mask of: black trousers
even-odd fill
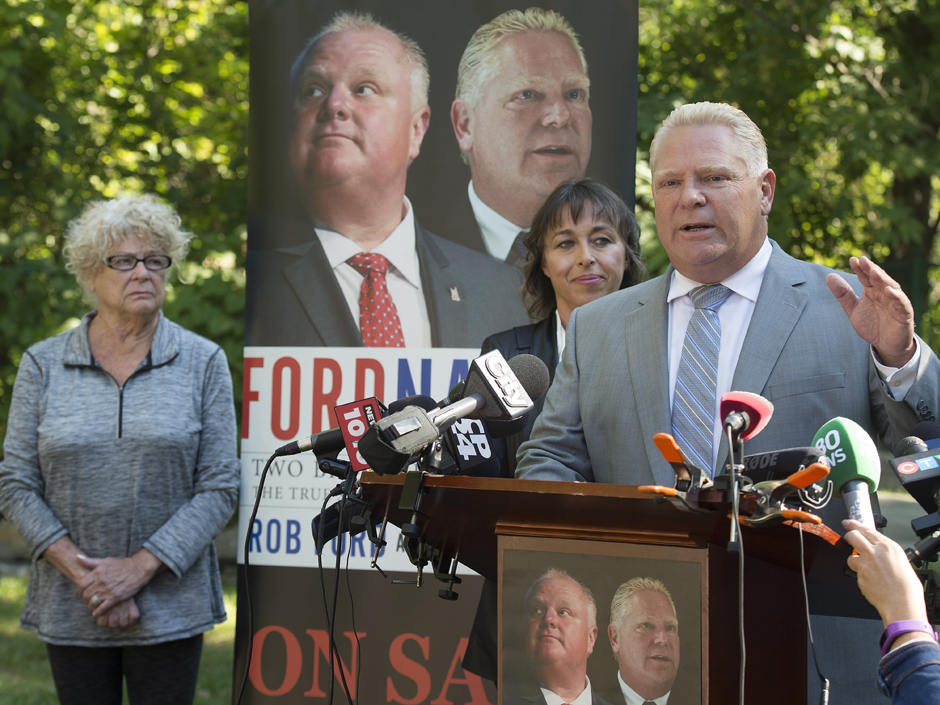
[[[203,634],[188,638],[146,646],[110,647],[82,647],[47,644],[47,651],[59,699],[62,705],[122,705],[122,680],[126,678],[129,703],[133,705],[184,704],[193,702],[198,676],[203,640]]]

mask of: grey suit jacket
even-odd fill
[[[671,431],[671,411],[668,398],[667,297],[672,268],[664,276],[610,295],[575,310],[568,322],[565,351],[532,436],[520,449],[516,476],[526,479],[584,481],[633,485],[652,484],[675,485],[675,474],[653,443],[654,433]],[[897,403],[886,395],[871,358],[870,346],[855,334],[843,310],[824,282],[831,270],[793,259],[775,244],[733,379],[732,390],[759,393],[774,403],[774,414],[766,429],[744,445],[746,454],[810,445],[820,426],[836,416],[852,418],[871,434],[877,433],[890,448],[920,421],[931,416],[940,396],[940,361],[924,343],[915,382],[905,399]],[[878,621],[813,614],[813,629],[823,671],[832,682],[832,705],[857,705],[884,702],[872,678],[878,663],[877,639],[882,626]],[[843,502],[836,498],[820,513],[825,523],[838,531],[846,514]],[[813,667],[808,668],[808,703],[818,700],[818,682]],[[727,457],[727,441],[723,441],[719,457]],[[854,276],[846,277],[857,290],[861,287]]]
[[[250,251],[248,259],[246,297],[246,344],[258,346],[326,346],[359,347],[363,345],[356,321],[351,314],[311,222],[302,220],[272,218],[250,223],[249,227],[259,229],[282,228],[291,229],[290,239],[304,244],[272,251]],[[475,348],[491,333],[527,323],[529,319],[518,297],[520,276],[517,270],[493,259],[438,237],[416,225],[416,247],[431,326],[433,346]],[[251,237],[252,241],[264,241],[263,234],[256,230]]]
[[[603,298],[577,309],[569,320],[565,352],[530,440],[521,447],[517,478],[586,481],[620,484],[675,484],[675,474],[653,443],[654,433],[671,431],[671,411],[668,398],[667,321],[667,295],[673,268],[663,276]],[[817,430],[833,416],[850,417],[870,433],[877,433],[890,448],[934,408],[940,395],[940,361],[924,343],[916,381],[904,401],[894,402],[885,393],[871,358],[870,346],[857,336],[836,299],[825,284],[825,276],[833,270],[795,260],[773,243],[773,251],[733,378],[732,390],[759,393],[774,403],[775,411],[766,429],[744,445],[747,454],[810,444]],[[727,457],[726,439],[718,457]],[[860,286],[854,277],[846,276],[857,290]]]

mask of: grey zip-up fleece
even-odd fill
[[[223,349],[160,316],[150,353],[122,387],[93,360],[88,343],[88,326],[95,312],[85,315],[80,326],[31,346],[22,358],[15,381],[0,473],[0,511],[12,520],[34,557],[20,627],[37,632],[41,640],[62,645],[93,646],[143,645],[185,638],[205,631],[226,618],[213,538],[223,529],[236,507],[239,482],[232,381]],[[48,546],[67,534],[88,557],[129,557],[145,546],[168,566],[135,596],[140,613],[140,623],[126,628],[99,627],[73,584],[41,555]]]

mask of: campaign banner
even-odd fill
[[[468,349],[422,349],[247,347],[245,351],[243,407],[238,561],[244,563],[245,536],[250,533],[249,564],[312,568],[318,564],[310,522],[322,511],[326,497],[340,480],[319,470],[317,457],[309,452],[277,458],[271,464],[263,488],[260,483],[264,466],[276,449],[291,441],[339,427],[333,408],[347,401],[374,397],[386,404],[417,393],[441,400],[455,384],[465,379],[472,361],[479,351]],[[404,552],[398,527],[388,524],[385,537],[388,546],[378,550],[378,563],[384,570],[409,571],[413,569]],[[353,537],[348,564],[352,570],[372,569],[373,547],[363,532]],[[336,538],[327,547],[324,561],[330,566],[338,546]],[[262,497],[254,523],[249,530],[250,514],[260,490]],[[341,442],[330,457],[349,458]],[[458,569],[463,574],[471,573],[465,568]]]
[[[497,703],[495,684],[462,668],[482,653],[470,639],[483,579],[461,567],[457,602],[438,598],[441,584],[428,569],[420,589],[397,528],[390,525],[379,549],[362,533],[325,542],[320,571],[311,524],[339,479],[322,473],[312,452],[275,458],[262,487],[261,474],[273,451],[286,444],[339,427],[334,408],[374,397],[385,404],[419,393],[439,401],[461,380],[489,338],[535,322],[521,295],[525,257],[513,259],[536,212],[559,183],[586,176],[603,182],[632,206],[635,182],[638,3],[634,0],[560,0],[549,4],[463,0],[392,0],[357,4],[344,0],[249,0],[251,57],[245,344],[241,447],[242,475],[239,511],[239,562],[251,564],[246,576],[240,570],[234,685],[249,677],[243,703],[329,701],[329,630],[338,648],[333,698],[344,702],[342,676],[356,702],[446,705]],[[509,463],[498,464],[481,424],[468,421],[456,426],[450,434],[461,471],[512,475]],[[336,621],[326,614],[336,594]],[[248,587],[251,595],[251,631],[248,624]],[[258,516],[249,518],[259,496]]]

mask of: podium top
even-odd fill
[[[421,480],[422,495],[418,511],[428,519],[417,518],[424,541],[492,580],[497,577],[498,535],[578,539],[703,548],[712,543],[721,549],[729,538],[730,519],[721,511],[698,513],[682,511],[669,503],[660,503],[651,495],[640,493],[635,486],[588,483],[464,477],[425,474]],[[861,600],[856,582],[845,575],[845,561],[852,549],[829,529],[802,525],[808,577],[845,595]],[[788,523],[770,527],[743,527],[743,541],[746,557],[757,559],[795,571],[799,571],[799,540],[796,527]],[[406,501],[407,508],[399,507],[407,475],[381,476],[366,471],[360,478],[363,494],[376,514],[399,526],[412,521],[412,503]],[[818,534],[828,534],[829,541]]]

